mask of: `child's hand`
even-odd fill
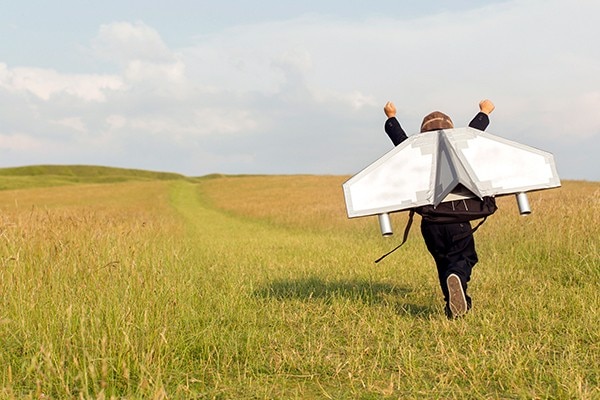
[[[495,106],[494,105],[490,100],[486,99],[484,100],[482,100],[479,104],[480,111],[488,115],[495,109]]]
[[[390,101],[389,101],[385,104],[384,109],[384,111],[387,117],[390,118],[395,117],[396,115],[396,108],[394,104]]]

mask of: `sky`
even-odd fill
[[[213,174],[292,174],[353,175],[394,147],[383,130],[385,102],[395,102],[399,121],[409,135],[417,133],[423,116],[437,109],[451,116],[456,127],[466,126],[478,111],[478,102],[486,97],[496,104],[487,132],[553,153],[561,179],[600,181],[600,51],[599,0],[414,1],[382,0],[375,2],[348,0],[261,1],[143,0],[3,1],[0,16],[0,167],[48,164],[85,164],[175,172],[190,176]]]

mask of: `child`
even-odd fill
[[[445,311],[448,318],[453,319],[464,315],[472,306],[471,298],[467,294],[467,284],[470,280],[472,269],[478,260],[471,226],[468,222],[458,222],[442,223],[429,221],[422,217],[421,228],[422,235],[429,251],[435,260],[440,284],[446,304]],[[403,142],[408,137],[396,118],[396,108],[392,102],[388,102],[383,109],[388,118],[385,124],[385,130],[395,146]],[[421,125],[421,132],[425,132],[453,128],[452,120],[446,114],[436,111],[425,116]],[[470,123],[469,127],[484,131],[489,124],[489,114],[496,108],[490,100],[484,100],[479,103],[480,111]],[[419,214],[423,207],[419,207],[415,211]]]

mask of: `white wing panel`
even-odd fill
[[[419,137],[415,136],[410,138],[343,184],[344,192],[349,217],[368,215],[414,207],[418,205],[429,204],[433,195],[433,187],[432,182],[434,174],[435,161],[433,152],[435,136],[431,135],[423,135]]]
[[[469,166],[469,175],[476,181],[480,191],[483,195],[496,195],[541,189],[560,186],[560,182],[554,165],[553,156],[549,153],[527,146],[469,128],[463,128],[470,137],[464,141],[456,139],[461,136],[461,132],[454,132],[453,137],[453,144],[463,163]]]

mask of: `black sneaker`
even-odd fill
[[[446,309],[447,316],[451,319],[457,318],[463,316],[467,312],[468,306],[465,294],[459,277],[455,274],[450,274],[447,278],[446,282],[448,287],[449,296],[449,300]]]

